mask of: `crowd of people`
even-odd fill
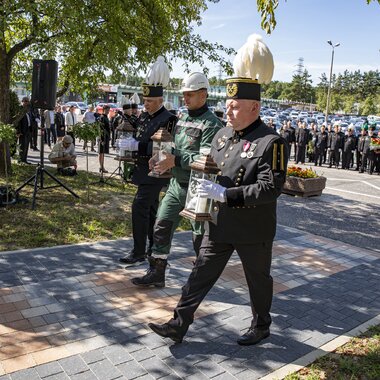
[[[94,106],[90,105],[84,114],[82,120],[79,121],[77,110],[74,104],[68,107],[64,105],[57,105],[54,110],[39,110],[32,107],[28,97],[24,97],[21,102],[24,109],[25,113],[16,126],[16,131],[18,142],[19,151],[18,160],[21,163],[30,164],[27,158],[29,150],[39,151],[38,133],[38,129],[43,130],[43,138],[42,143],[50,148],[51,151],[48,157],[51,162],[57,164],[58,174],[75,173],[77,166],[75,149],[76,143],[76,137],[74,131],[74,126],[80,123],[94,124],[94,128],[99,128],[99,135],[97,139],[90,141],[83,141],[83,150],[87,149],[87,145],[90,144],[90,150],[94,152],[98,151],[99,155],[99,171],[103,173],[108,172],[104,166],[104,154],[109,154],[110,144],[114,149],[118,131],[123,129],[123,124],[127,123],[135,125],[139,115],[138,105],[134,103],[130,103],[123,105],[123,110],[115,112],[111,118],[109,114],[110,109],[108,105],[103,106],[101,111],[96,111]],[[71,166],[75,171],[64,171]],[[97,151],[95,148],[97,144]]]
[[[307,162],[319,166],[325,165],[330,168],[332,167],[340,169],[350,170],[355,170],[361,173],[366,172],[370,174],[376,173],[380,175],[380,147],[375,147],[374,141],[377,137],[376,126],[367,122],[363,124],[360,136],[355,136],[353,126],[349,126],[344,133],[339,123],[333,125],[328,124],[326,129],[324,124],[319,127],[312,122],[309,127],[305,122],[299,121],[297,128],[292,127],[291,121],[285,121],[278,132],[284,139],[288,145],[289,159],[291,152],[296,164],[300,163],[304,164]]]

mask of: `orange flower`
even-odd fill
[[[318,175],[312,168],[302,169],[301,167],[291,166],[287,168],[287,176],[290,176],[302,178],[314,178],[318,177]]]

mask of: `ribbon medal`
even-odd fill
[[[248,141],[244,143],[243,147],[243,151],[240,156],[242,158],[246,158],[247,156],[247,150],[248,152],[250,148],[250,144]]]
[[[247,153],[247,156],[250,160],[253,156],[253,152],[255,149],[257,145],[256,143],[255,143],[251,145]]]

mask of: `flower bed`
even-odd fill
[[[286,181],[283,187],[282,192],[286,194],[297,196],[307,197],[314,196],[320,196],[326,184],[326,177],[320,176],[311,168],[303,169],[299,167],[292,166],[288,167]]]

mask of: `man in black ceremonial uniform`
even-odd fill
[[[195,312],[204,298],[222,273],[232,253],[236,250],[242,262],[249,290],[253,317],[250,328],[237,342],[241,345],[250,345],[255,344],[268,337],[271,320],[270,312],[273,290],[273,281],[270,273],[273,240],[276,232],[276,213],[277,199],[281,192],[286,175],[288,153],[286,143],[276,132],[260,120],[260,84],[249,78],[232,78],[227,81],[227,126],[219,131],[214,137],[211,148],[211,155],[220,169],[217,184],[207,180],[201,180],[198,189],[199,196],[214,200],[214,220],[207,225],[200,251],[188,280],[182,291],[182,295],[175,309],[173,319],[162,325],[150,323],[149,327],[160,336],[167,337],[177,342],[181,342],[189,327],[193,322]]]
[[[309,131],[306,127],[306,123],[302,122],[296,133],[296,145],[297,147],[296,164],[300,161],[303,165],[305,163],[306,147],[308,143],[309,139]]]
[[[334,164],[337,169],[339,167],[340,159],[340,155],[342,151],[344,142],[344,134],[342,134],[339,130],[339,125],[335,125],[334,128],[334,132],[331,136],[331,139],[329,143],[330,154],[329,157],[329,165],[330,169]]]
[[[354,153],[356,146],[356,138],[353,133],[353,129],[350,127],[348,129],[348,134],[344,136],[343,148],[342,159],[342,169],[344,169],[349,170]]]
[[[318,166],[322,166],[323,159],[327,148],[328,138],[328,134],[325,130],[325,126],[323,125],[322,124],[321,129],[317,134],[316,136],[315,147],[315,153],[314,158],[315,166],[320,165]]]
[[[120,258],[120,262],[130,265],[138,264],[145,261],[146,253],[150,253],[151,248],[153,244],[153,229],[159,203],[159,194],[164,185],[168,184],[169,178],[157,178],[148,176],[149,170],[149,160],[152,156],[153,143],[151,139],[152,135],[162,127],[171,131],[177,121],[176,116],[169,112],[163,105],[163,85],[150,85],[145,83],[142,85],[144,105],[146,111],[141,113],[137,121],[137,128],[135,134],[135,138],[130,139],[129,144],[126,148],[126,150],[132,151],[137,160],[133,170],[132,183],[138,186],[137,191],[132,204],[132,221],[133,239],[134,245],[132,250],[124,257]],[[146,249],[147,239],[149,240],[148,249]]]

